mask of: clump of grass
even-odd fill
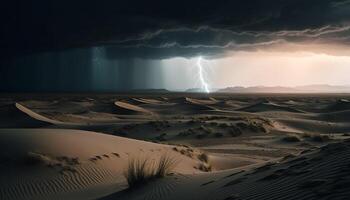
[[[126,170],[124,173],[124,175],[128,183],[130,189],[131,188],[139,187],[141,186],[148,183],[150,181],[155,179],[164,177],[171,172],[176,165],[177,163],[175,159],[171,157],[167,154],[163,154],[157,163],[151,162],[147,159],[130,159]]]
[[[130,159],[128,165],[127,169],[124,173],[124,175],[127,181],[130,188],[131,188],[142,185],[143,184],[150,178],[150,174],[149,170],[147,166],[148,161],[146,159],[142,160],[138,159],[139,160],[134,159]]]
[[[167,154],[163,154],[160,158],[154,174],[154,177],[159,178],[164,177],[170,173],[176,165],[177,163],[175,159],[171,157]]]
[[[289,142],[300,142],[301,140],[298,136],[294,135],[289,135],[285,136],[283,139],[282,137],[282,141]]]

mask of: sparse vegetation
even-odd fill
[[[209,162],[209,156],[205,153],[200,153],[197,157],[199,160],[204,162],[207,163]]]
[[[176,160],[171,157],[167,154],[163,154],[157,163],[151,162],[147,159],[130,159],[126,170],[124,173],[124,175],[128,183],[130,189],[131,188],[139,187],[155,179],[164,177],[171,172],[171,170],[175,167],[177,163]]]
[[[210,164],[206,163],[200,163],[198,167],[198,169],[204,172],[208,172],[212,171],[212,166]]]

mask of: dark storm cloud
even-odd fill
[[[256,50],[267,47],[290,42],[308,42],[312,41],[320,43],[336,42],[343,43],[349,41],[350,29],[349,25],[334,26],[328,25],[323,27],[312,29],[273,31],[246,31],[238,32],[225,29],[217,29],[209,27],[201,27],[197,29],[182,28],[157,31],[153,34],[147,33],[147,35],[138,39],[125,41],[106,47],[108,54],[110,58],[121,58],[134,55],[132,56],[147,58],[165,58],[174,56],[189,57],[204,55],[208,57],[224,56],[226,51],[241,50]]]
[[[4,56],[16,55],[78,47],[101,46],[106,46],[106,53],[110,59],[133,58],[137,57],[154,59],[178,56],[189,57],[198,55],[219,56],[230,50],[253,50],[280,43],[309,41],[316,42],[334,42],[344,44],[348,43],[350,12],[350,0],[344,0],[219,0],[188,1],[183,0],[171,1],[158,0],[150,1],[131,0],[123,1],[15,1],[9,5],[5,5],[5,11],[2,15],[3,25],[1,36],[1,48]]]

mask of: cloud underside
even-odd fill
[[[237,0],[233,1],[227,0],[214,1],[210,0],[194,1],[179,0],[175,1],[142,1],[130,0],[126,2],[102,3],[91,3],[79,0],[70,3],[58,2],[53,3],[33,2],[27,6],[26,5],[9,12],[15,26],[5,24],[3,36],[1,40],[3,52],[9,52],[15,54],[22,54],[43,51],[96,46],[104,48],[109,59],[137,58],[158,59],[173,57],[191,57],[200,55],[208,57],[222,57],[236,51],[249,51],[270,50],[289,51],[306,50],[331,54],[348,54],[348,46],[350,42],[350,0]]]
[[[346,25],[332,26],[328,25],[317,29],[309,29],[294,31],[295,30],[285,31],[250,31],[238,32],[222,29],[217,29],[209,27],[200,27],[196,29],[187,28],[183,28],[164,30],[160,30],[153,33],[147,33],[138,38],[130,39],[123,41],[111,41],[105,44],[106,51],[109,58],[137,57],[142,58],[161,59],[171,57],[184,57],[205,56],[209,58],[214,57],[223,57],[237,51],[310,51],[335,55],[348,55],[350,48],[346,45],[350,44],[350,26]]]

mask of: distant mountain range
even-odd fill
[[[228,88],[219,89],[214,92],[219,93],[350,93],[350,86],[337,86],[322,84],[317,84],[313,85],[309,85],[292,87],[271,86],[273,87],[262,86],[246,87],[236,86],[238,87],[226,87]]]

